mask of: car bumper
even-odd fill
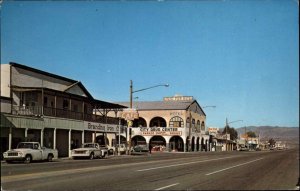
[[[88,158],[91,156],[88,154],[72,154],[71,157],[74,158]]]
[[[23,157],[4,157],[4,160],[7,161],[22,161],[26,159]]]

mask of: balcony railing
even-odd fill
[[[83,113],[81,112],[72,111],[65,109],[54,108],[48,107],[44,107],[44,115],[47,116],[51,116],[65,118],[80,120],[83,120]]]
[[[108,117],[105,118],[105,116],[96,115],[92,114],[84,114],[84,120],[87,121],[97,122],[102,123],[113,124],[117,124],[119,123],[119,119],[118,118]]]
[[[42,114],[42,106],[13,106],[12,110],[12,114],[19,115],[36,116],[41,116]]]
[[[53,108],[49,107],[37,106],[13,106],[12,114],[18,115],[35,116],[43,116],[41,115],[49,116],[65,118],[72,119],[89,121],[94,122],[104,123],[111,124],[119,124],[119,120],[118,118],[108,117],[98,115],[90,114],[85,114],[81,112],[72,111],[65,109]]]

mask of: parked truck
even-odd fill
[[[21,142],[17,145],[16,149],[9,150],[3,153],[3,157],[6,162],[9,163],[15,161],[24,161],[24,163],[29,163],[32,161],[37,161],[46,160],[50,162],[54,161],[52,160],[58,158],[58,151],[55,149],[50,149],[45,147],[41,147],[40,143],[38,142]]]

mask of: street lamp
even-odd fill
[[[237,122],[240,122],[244,120],[239,120],[228,122],[227,117],[226,119],[226,124],[225,128],[226,136],[226,152],[228,150],[227,147],[227,129],[229,126],[229,124]]]
[[[162,86],[167,87],[169,87],[169,84],[160,84],[153,86],[137,90],[133,91],[133,83],[131,79],[130,82],[130,108],[132,108],[132,104],[133,94],[134,93],[150,89]]]
[[[133,83],[131,79],[130,81],[130,109],[132,109],[133,96],[133,92],[134,93],[150,89],[162,86],[167,87],[169,87],[169,84],[160,84],[156,85],[141,89],[137,90],[133,90]],[[131,145],[131,132],[130,134],[131,130],[130,132],[131,129],[130,129],[132,125],[132,122],[128,122],[128,133],[129,137],[128,135],[129,139],[128,141],[129,143],[129,153],[130,155]]]
[[[216,108],[216,106],[203,106],[202,108],[213,107],[211,108]]]

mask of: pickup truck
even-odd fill
[[[71,155],[73,159],[82,158],[87,158],[91,159],[98,158],[105,158],[108,154],[108,152],[107,148],[101,147],[100,146],[98,143],[86,143],[82,144],[81,148],[74,149],[71,151]]]
[[[3,157],[6,162],[9,163],[15,161],[24,161],[24,163],[30,163],[31,161],[46,160],[50,162],[54,161],[52,160],[58,158],[58,152],[56,149],[52,149],[46,148],[41,146],[39,142],[21,142],[17,145],[17,149],[9,150],[3,153]]]

